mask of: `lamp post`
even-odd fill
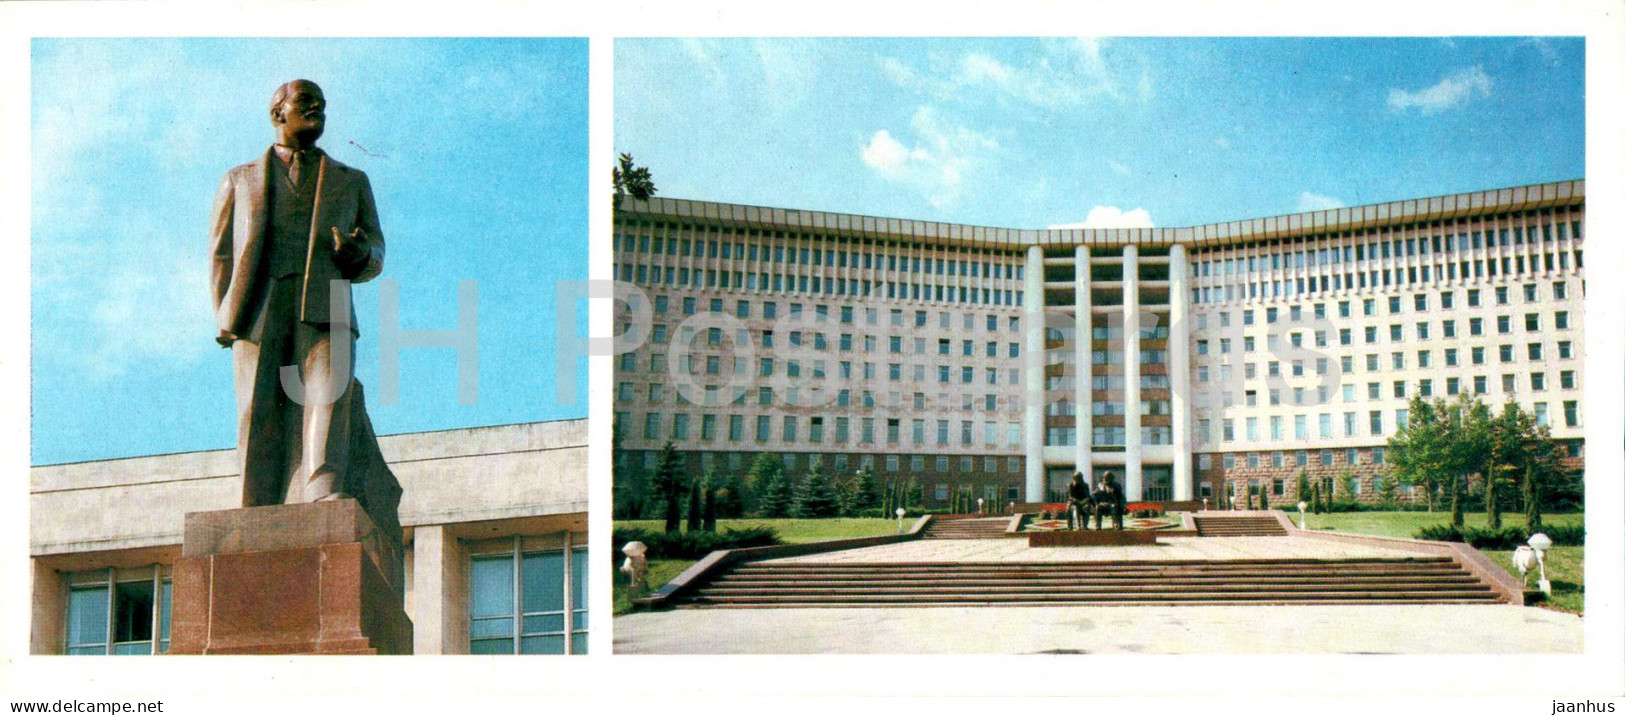
[[[984,498],[977,498],[978,514],[985,514],[984,503]]]
[[[1208,510],[1208,505],[1209,503],[1208,498],[1202,498],[1203,507],[1203,511]]]
[[[895,514],[897,518],[897,532],[900,536],[903,532],[903,518],[906,512],[904,508],[900,507],[896,509]]]
[[[1300,530],[1306,529],[1305,515],[1307,504],[1304,500],[1297,503],[1297,508],[1300,514],[1299,526]]]
[[[1528,544],[1534,549],[1540,572],[1540,577],[1537,586],[1549,599],[1551,595],[1551,585],[1546,573],[1544,562],[1544,554],[1553,544],[1552,539],[1542,532],[1529,537]]]

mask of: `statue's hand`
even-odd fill
[[[335,225],[331,228],[333,240],[333,249],[336,257],[341,261],[352,262],[359,260],[364,255],[367,245],[367,234],[361,227],[354,228],[348,236],[341,234]]]

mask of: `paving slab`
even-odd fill
[[[1418,556],[1416,553],[1374,543],[1366,544],[1284,536],[1270,537],[1165,537],[1156,545],[1030,548],[1025,538],[919,540],[794,557],[766,560],[760,563],[886,563],[909,562],[1076,562],[1138,560],[1207,560],[1392,557]]]
[[[1488,654],[1584,652],[1581,617],[1545,609],[1505,605],[1383,605],[1361,606],[1027,607],[689,609],[624,615],[613,620],[614,653],[715,654],[1019,654],[1033,653],[1280,654]]]

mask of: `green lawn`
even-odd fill
[[[1440,512],[1353,512],[1307,516],[1309,529],[1410,538],[1423,526],[1449,524],[1451,514],[1448,510]],[[1555,546],[1547,553],[1547,573],[1553,587],[1553,597],[1542,606],[1582,615],[1584,606],[1584,546]],[[1550,525],[1584,525],[1584,514],[1557,514],[1543,516],[1544,523]],[[1518,575],[1511,563],[1511,550],[1484,550],[1484,552],[1514,576]],[[1474,527],[1485,527],[1486,516],[1480,512],[1466,514],[1466,525]],[[1505,514],[1503,518],[1503,526],[1522,526],[1525,522],[1523,514]],[[1533,587],[1539,575],[1530,575],[1529,584]]]
[[[686,560],[655,559],[649,561],[648,581],[651,585],[642,595],[646,595],[684,571],[695,562]],[[614,615],[620,615],[631,611],[632,607],[630,590],[626,582],[626,577],[617,570],[614,574]],[[619,561],[615,566],[619,569]]]
[[[897,534],[897,523],[895,519],[834,518],[830,519],[718,519],[718,531],[766,526],[775,529],[784,543],[801,543]],[[661,559],[649,561],[648,587],[645,593],[652,592],[688,568],[695,561]],[[614,585],[614,615],[620,615],[631,611],[631,596],[623,575],[616,571]],[[658,520],[617,520],[614,525],[619,528],[638,528],[658,530],[663,528],[663,522]],[[904,528],[910,528],[918,516],[905,518]]]
[[[1444,525],[1450,523],[1450,511],[1446,510],[1433,512],[1349,512],[1330,514],[1307,514],[1308,528],[1312,529],[1408,538],[1412,538],[1421,527],[1432,525]],[[1554,525],[1574,525],[1583,524],[1584,514],[1556,514],[1543,516],[1544,523]],[[1486,517],[1482,512],[1465,514],[1466,525],[1472,527],[1486,527]],[[1503,514],[1503,526],[1522,526],[1525,522],[1523,514]],[[1298,514],[1293,510],[1287,514],[1296,523]]]
[[[1554,546],[1548,550],[1546,557],[1546,569],[1548,577],[1552,584],[1552,598],[1543,605],[1554,609],[1583,615],[1584,605],[1584,547],[1564,546]],[[1506,550],[1484,552],[1516,577],[1518,573],[1511,563],[1511,551]],[[1528,576],[1528,583],[1532,589],[1538,581],[1538,570]]]

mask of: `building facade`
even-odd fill
[[[1406,422],[1409,399],[1471,392],[1492,405],[1515,400],[1566,444],[1573,469],[1582,466],[1584,181],[1570,181],[1181,228],[1020,230],[666,199],[625,202],[615,218],[615,276],[633,287],[617,305],[618,346],[615,385],[617,483],[644,478],[668,440],[698,469],[741,474],[759,452],[779,454],[790,472],[867,470],[882,480],[920,483],[931,507],[966,485],[992,503],[1044,500],[1074,473],[1118,472],[1131,500],[1214,500],[1246,484],[1296,502],[1296,476],[1335,477],[1351,497],[1370,500],[1383,493],[1384,444]]]
[[[588,628],[587,429],[584,419],[398,435],[380,438],[381,450],[405,491],[398,512],[405,531],[405,610],[412,620],[415,654],[586,653]],[[32,652],[38,654],[156,654],[168,651],[171,566],[180,556],[185,513],[238,508],[240,492],[235,449],[34,467],[31,474]]]

